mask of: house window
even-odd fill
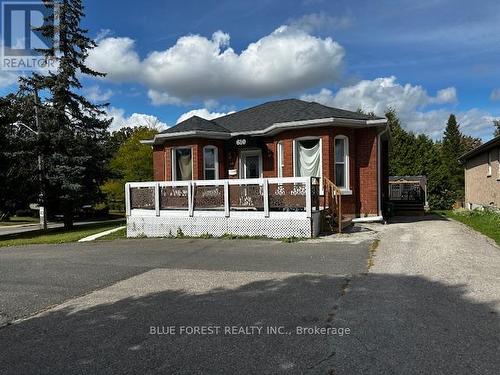
[[[283,177],[284,161],[284,150],[283,141],[282,143],[281,141],[277,143],[277,177]]]
[[[490,151],[488,151],[487,172],[487,177],[490,177],[492,174],[492,156]]]
[[[218,179],[218,149],[214,146],[205,146],[203,150],[204,174],[204,180],[211,180]]]
[[[295,162],[294,174],[298,177],[322,177],[322,167],[321,144],[321,139],[317,138],[308,138],[306,139],[298,139],[294,140]]]
[[[175,181],[179,181],[192,180],[192,153],[191,148],[176,148],[172,150],[173,155],[172,159],[173,161],[172,165],[173,179]]]
[[[334,143],[335,153],[335,185],[343,189],[349,189],[349,179],[348,166],[349,162],[348,153],[348,138],[344,136],[337,136]]]

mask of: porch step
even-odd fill
[[[327,212],[327,213],[322,214],[321,222],[322,226],[322,231],[325,232],[338,232],[338,220],[336,216],[337,215],[331,215],[333,214]],[[345,217],[343,216],[341,220],[341,227],[343,231],[344,229],[352,224],[352,218]]]
[[[348,218],[343,218],[342,220],[342,224],[341,225],[343,231],[346,227],[347,227],[351,225],[352,225],[352,219]]]
[[[425,211],[424,208],[424,203],[419,202],[415,202],[391,201],[392,206],[394,215],[402,216],[406,216],[423,215]]]

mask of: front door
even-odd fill
[[[241,159],[242,163],[241,168],[241,177],[246,179],[251,178],[260,178],[262,175],[262,168],[261,151],[241,151]]]

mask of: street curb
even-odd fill
[[[12,229],[26,227],[36,226],[40,226],[40,224],[38,223],[25,223],[27,224],[9,225],[0,225],[0,228],[5,229],[14,228]]]
[[[87,242],[92,241],[96,239],[107,235],[122,229],[126,228],[126,226],[123,226],[115,228],[102,232],[86,237],[85,237],[81,239],[77,241],[79,242]]]

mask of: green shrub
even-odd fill
[[[177,230],[176,234],[176,238],[184,238],[185,236],[181,228],[179,227]]]

